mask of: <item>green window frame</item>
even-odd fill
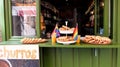
[[[2,36],[2,41],[5,41],[6,40],[6,36],[5,38],[6,34],[5,27],[5,22],[4,24],[5,20],[4,16],[5,18],[4,13],[5,15],[4,8],[5,8],[4,5],[4,0],[1,0],[0,3],[0,9],[1,7],[0,12],[0,24]]]
[[[5,25],[6,31],[5,29],[6,33],[6,40],[15,40],[23,38],[23,36],[12,36],[12,13],[11,4],[11,0],[6,0],[4,1],[5,5]],[[36,16],[37,14],[36,19],[36,36],[34,37],[40,37],[40,23],[39,25],[40,21],[40,10],[39,3],[40,5],[40,0],[36,0],[37,5],[36,6]]]
[[[110,34],[109,31],[110,33],[109,26],[110,25],[109,22],[111,22],[110,19],[111,11],[110,13],[110,8],[111,4],[110,6],[111,0],[103,0],[104,5],[103,8],[103,17],[104,15],[103,20],[103,28],[104,30],[102,36],[107,36],[108,38]],[[99,17],[100,17],[99,14],[100,9],[99,5],[100,1],[99,0],[95,0],[95,35],[102,35],[98,32],[100,31],[100,27],[96,26],[99,25],[101,23]]]
[[[118,42],[119,39],[120,41],[120,38],[118,37],[120,37],[118,28],[119,28],[118,23],[119,25],[118,21],[120,21],[118,18],[120,16],[116,15],[120,13],[117,12],[120,10],[120,8],[116,7],[119,6],[119,0],[104,0],[105,5],[104,8],[104,32],[103,36],[108,36],[109,34],[109,30],[108,32],[109,28],[109,22],[108,24],[110,17],[109,19],[109,7],[110,9],[109,4],[110,6],[109,1],[112,1],[112,5],[113,9],[112,11],[112,15],[111,19],[112,18],[111,22],[114,22],[112,26],[113,26],[112,29],[112,34],[115,34],[111,36],[113,37],[113,40],[114,42]],[[11,17],[12,19],[11,14],[11,1],[9,0],[1,0],[1,5],[4,5],[3,8],[2,12],[4,13],[4,18],[1,18],[1,21],[5,23],[1,23],[1,26],[3,26],[3,31],[1,32],[5,33],[3,35],[3,39],[7,41],[8,40],[14,40],[24,38],[20,36],[12,36],[12,30],[11,27],[12,29],[11,25],[12,27],[11,23],[12,23]],[[37,14],[36,23],[37,36],[35,37],[40,37],[40,23],[39,25],[40,19],[40,10],[41,12],[40,7],[40,0],[36,0],[37,5],[36,3]],[[96,29],[97,28],[95,25],[95,34],[98,35],[100,34],[97,34]],[[95,11],[97,8],[96,4],[97,5],[95,2],[96,6],[95,4]],[[95,19],[95,24],[96,26],[96,22],[97,22]],[[96,3],[98,0],[95,0]],[[96,15],[95,16],[96,18]]]

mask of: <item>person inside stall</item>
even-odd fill
[[[91,12],[89,16],[88,21],[85,22],[87,22],[84,27],[85,33],[85,34],[90,35],[94,35],[94,22],[95,18],[94,20],[94,15],[92,11]]]
[[[94,26],[95,18],[94,20],[94,15],[93,13],[90,17],[90,34],[94,35],[92,34],[94,34]]]

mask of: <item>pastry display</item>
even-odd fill
[[[63,42],[73,41],[75,40],[71,37],[73,36],[62,36],[58,38],[57,39],[57,40]]]
[[[69,31],[72,30],[73,32],[74,28],[71,28],[63,25],[63,26],[59,28],[59,30],[63,31],[67,31],[65,30]]]
[[[42,43],[47,41],[47,39],[37,38],[23,38],[21,41],[22,43],[27,44],[33,44]]]
[[[73,32],[75,28],[71,28],[63,25],[63,26],[59,28],[60,32],[60,33],[64,33],[65,35],[65,33],[69,34],[73,33]]]
[[[77,38],[77,35],[78,35],[78,29],[77,29],[77,24],[76,27],[68,27],[67,25],[68,25],[68,21],[65,22],[66,25],[62,25],[62,27],[59,28],[60,34],[66,34],[57,38],[56,40],[57,41],[57,43],[61,43],[61,44],[72,44],[72,43],[76,43],[77,40],[75,38]],[[67,35],[67,34],[70,34],[70,35]],[[71,36],[72,35],[72,36]]]
[[[57,39],[57,43],[67,44],[71,44],[77,42],[75,41],[74,40],[72,36],[62,36],[58,38]]]
[[[102,44],[106,45],[104,44],[110,44],[111,43],[111,39],[107,37],[98,36],[90,35],[86,35],[82,40],[83,42],[91,44],[100,44],[98,45]]]

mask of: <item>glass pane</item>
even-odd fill
[[[36,24],[35,26],[36,22],[36,19],[35,21],[36,17],[36,4],[35,0],[12,0],[12,32],[13,34],[11,35],[16,36],[36,36],[36,28],[35,30]]]
[[[97,33],[101,35],[103,35],[103,32],[104,28],[103,30],[104,24],[103,23],[104,21],[104,17],[103,19],[104,15],[104,0],[98,0],[97,3],[97,10],[96,8],[97,16]]]

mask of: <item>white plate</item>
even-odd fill
[[[61,31],[60,29],[60,33],[63,34],[72,34],[74,32],[71,30]]]
[[[75,41],[69,41],[65,42],[59,41],[57,39],[57,43],[61,43],[62,44],[67,45],[77,42]]]

